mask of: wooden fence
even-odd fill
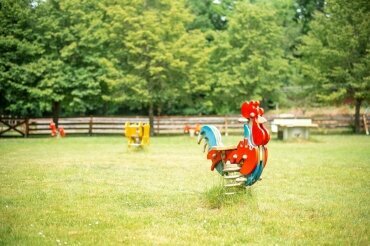
[[[239,116],[236,115],[232,116],[163,116],[154,118],[154,130],[155,134],[182,134],[186,124],[193,127],[197,124],[211,124],[216,126],[224,134],[242,133],[242,125],[238,122]],[[137,116],[135,117],[71,117],[59,119],[59,126],[64,127],[66,134],[85,134],[89,135],[106,134],[123,134],[125,122],[139,122],[148,123],[150,118],[143,116]],[[30,118],[26,119],[7,117],[2,117],[0,120],[0,136],[25,136],[50,134],[49,125],[52,118]],[[318,124],[320,130],[328,131],[333,130],[350,130],[353,125],[354,115],[316,115],[311,117],[314,123]],[[266,115],[268,122],[266,127],[270,128],[270,122],[279,116],[275,115]],[[370,116],[367,114],[366,121],[369,125]],[[362,129],[365,122],[361,119]]]

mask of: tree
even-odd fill
[[[368,46],[370,37],[370,21],[369,17],[370,5],[364,0],[358,0],[349,2],[344,0],[331,0],[326,3],[325,13],[316,12],[314,20],[310,24],[310,30],[307,36],[303,37],[303,44],[300,48],[302,58],[301,61],[302,83],[306,85],[311,85],[310,91],[319,101],[330,103],[337,102],[341,103],[345,100],[353,101],[355,108],[355,117],[354,128],[357,133],[360,131],[360,109],[362,104],[370,99],[370,59]]]
[[[240,107],[240,103],[248,98],[261,100],[268,99],[277,101],[282,94],[280,89],[288,80],[288,63],[284,56],[283,31],[279,24],[276,14],[270,6],[263,4],[254,4],[243,2],[235,6],[234,14],[230,18],[229,27],[225,33],[220,33],[221,37],[216,39],[217,47],[212,54],[211,58],[214,75],[212,87],[213,89],[212,100],[217,113],[229,113]]]
[[[299,22],[302,23],[302,33],[305,34],[309,31],[309,24],[313,17],[315,12],[318,11],[322,12],[324,9],[325,4],[325,0],[295,0],[296,13],[294,19]]]
[[[117,6],[116,11],[111,13],[113,19],[118,19],[123,23],[124,35],[119,50],[125,50],[110,60],[111,68],[120,76],[112,83],[112,87],[116,92],[117,100],[135,109],[147,108],[151,126],[153,130],[154,113],[160,114],[163,110],[176,104],[185,105],[192,101],[189,90],[199,91],[205,89],[199,86],[206,74],[203,69],[207,62],[206,41],[201,31],[187,31],[186,27],[192,20],[192,15],[184,8],[184,3],[167,0],[148,1],[142,0],[130,6],[125,5]]]
[[[102,24],[102,10],[98,8],[97,1],[84,2],[72,0],[22,1],[18,0],[15,4],[11,1],[2,3],[2,22],[3,34],[1,38],[0,49],[4,50],[6,55],[1,61],[2,83],[6,89],[0,89],[4,91],[7,105],[5,110],[18,114],[27,115],[38,115],[52,111],[54,120],[58,125],[58,119],[62,104],[65,105],[66,113],[83,113],[97,106],[101,96],[103,83],[104,67],[100,64],[101,58],[101,44],[104,40],[102,33],[94,31]]]
[[[189,29],[198,29],[204,32],[210,30],[223,30],[227,29],[228,18],[232,11],[234,6],[237,1],[231,0],[205,0],[201,1],[197,0],[187,0],[187,5],[188,3],[190,9],[195,16],[194,20],[189,24]]]
[[[0,112],[24,116],[33,115],[40,115],[46,105],[38,101],[38,97],[34,95],[37,89],[33,89],[36,85],[31,72],[33,61],[41,54],[42,50],[40,46],[34,41],[32,30],[35,24],[34,22],[35,16],[34,11],[32,8],[31,1],[23,0],[5,0],[0,2],[0,93]]]
[[[35,76],[37,80],[37,88],[40,92],[40,101],[48,102],[53,113],[53,118],[57,125],[61,106],[65,105],[65,111],[69,113],[83,113],[97,105],[100,99],[102,93],[101,89],[103,81],[101,79],[102,69],[99,63],[100,55],[101,55],[99,46],[104,39],[100,32],[95,32],[99,26],[103,25],[102,20],[103,11],[98,6],[96,1],[83,2],[75,0],[66,0],[62,1],[52,0],[48,0],[39,4],[36,8],[37,14],[37,24],[34,29],[37,41],[42,48],[42,53],[37,61],[35,61]]]

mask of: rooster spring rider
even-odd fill
[[[198,140],[198,145],[204,137],[206,142],[204,147],[204,151],[208,144],[208,150],[207,159],[212,160],[211,170],[216,169],[224,178],[226,182],[225,187],[244,186],[251,186],[258,180],[259,180],[263,170],[266,165],[268,154],[267,148],[264,146],[270,141],[270,134],[264,126],[266,119],[263,117],[264,111],[259,105],[259,101],[252,101],[250,102],[244,102],[241,107],[241,113],[244,118],[240,119],[244,124],[244,139],[239,142],[237,146],[224,146],[221,141],[221,135],[219,131],[216,127],[209,125],[202,126]]]

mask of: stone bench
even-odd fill
[[[309,138],[309,132],[311,128],[315,128],[319,126],[317,124],[313,124],[311,119],[303,118],[275,118],[271,123],[271,131],[277,133],[279,139],[285,140],[298,138],[307,139]]]

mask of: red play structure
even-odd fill
[[[59,127],[59,129],[57,129],[56,125],[52,120],[49,125],[49,127],[51,131],[51,136],[54,137],[60,136],[61,137],[65,137],[65,133],[66,134],[63,127]]]
[[[258,106],[260,105],[258,101],[252,101],[250,102],[244,102],[241,107],[241,115],[244,117],[239,121],[243,122],[244,132],[244,137],[236,146],[224,146],[221,140],[221,135],[219,131],[215,126],[209,125],[202,126],[199,137],[198,143],[200,143],[203,138],[206,140],[205,149],[208,144],[208,150],[207,159],[211,160],[212,163],[211,168],[212,172],[215,168],[224,178],[226,183],[224,187],[250,186],[260,179],[263,170],[267,163],[268,151],[265,145],[270,141],[270,134],[263,124],[267,121],[263,116],[264,110]],[[231,194],[234,192],[228,192]]]
[[[200,132],[201,128],[200,124],[197,124],[193,127],[187,124],[184,127],[184,132],[185,134],[189,134],[193,135],[190,133],[196,134],[194,135],[198,135]]]

